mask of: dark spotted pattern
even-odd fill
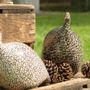
[[[74,74],[77,73],[78,69],[80,65],[80,61],[82,56],[81,44],[78,37],[77,36],[71,29],[70,24],[70,17],[66,15],[65,17],[65,21],[62,27],[56,28],[50,31],[45,38],[43,46],[42,57],[44,59],[51,60],[55,62],[56,63],[68,62],[71,66],[73,70]]]

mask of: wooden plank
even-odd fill
[[[0,4],[0,9],[33,9],[34,11],[34,6],[30,4]]]
[[[0,10],[2,10],[2,13],[30,13],[28,14],[33,13],[35,13],[35,10],[33,5],[29,4],[19,4],[21,5],[17,4],[0,4]]]
[[[53,85],[46,86],[32,89],[29,90],[82,90],[83,87],[82,86],[86,84],[90,83],[90,80],[88,79],[79,78],[77,79],[73,79],[65,82],[53,84]]]

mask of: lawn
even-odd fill
[[[41,57],[41,54],[43,43],[44,38],[48,32],[54,28],[62,25],[64,20],[64,14],[66,13],[56,12],[52,13],[54,12],[45,13],[45,12],[41,14],[36,16],[36,41],[35,46],[35,50]],[[89,61],[90,59],[89,54],[90,56],[90,13],[71,13],[72,20],[71,25],[73,31],[77,33],[77,34],[80,38],[82,44],[83,52],[84,52],[83,55],[83,60],[85,61]]]

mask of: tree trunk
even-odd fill
[[[89,8],[89,0],[86,0],[86,6],[85,4],[86,10],[87,12]]]

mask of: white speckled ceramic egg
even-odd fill
[[[39,86],[39,85],[47,79],[49,78],[49,75],[42,61],[35,52],[31,48],[24,44],[16,42],[11,42],[13,43],[0,44],[0,86],[6,88],[10,90],[23,90],[27,88],[31,88]]]

